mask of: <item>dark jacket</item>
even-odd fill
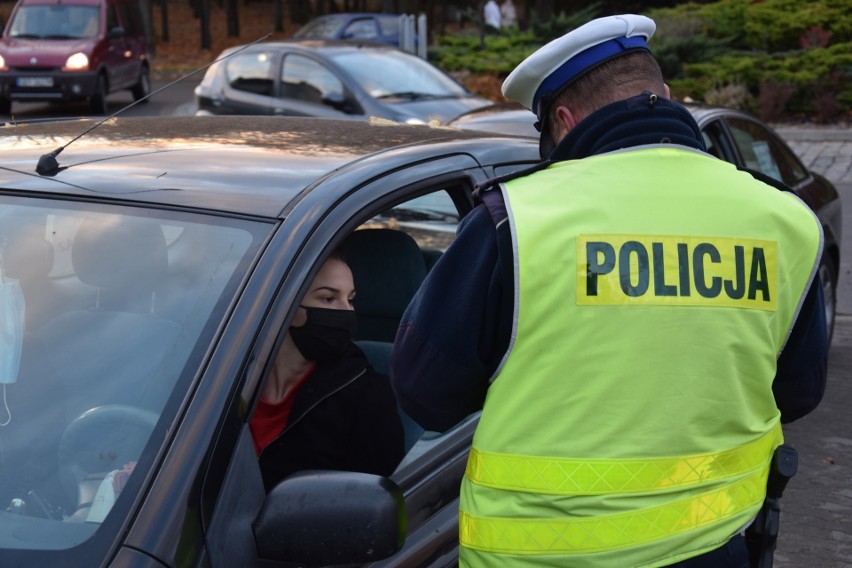
[[[372,369],[361,350],[353,343],[344,357],[334,363],[318,364],[314,372],[297,390],[286,428],[280,435],[264,448],[259,457],[261,470],[267,491],[291,473],[310,469],[356,471],[387,476],[392,473],[404,455],[404,435],[395,399],[387,378]]]
[[[455,240],[429,274],[403,316],[394,344],[390,366],[391,380],[401,407],[422,426],[429,430],[445,431],[469,414],[482,408],[491,378],[508,349],[513,320],[514,284],[512,240],[505,207],[499,191],[485,191],[482,196],[483,202],[460,222]],[[647,105],[647,98],[637,97],[607,106],[581,121],[557,146],[547,161],[536,167],[545,167],[552,162],[577,159],[625,148],[651,144],[669,143],[705,150],[698,126],[687,110],[662,98],[656,105]],[[773,390],[782,421],[789,422],[807,414],[817,406],[825,390],[828,351],[821,283],[818,277],[813,281],[787,343],[778,361]]]

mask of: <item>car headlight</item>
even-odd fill
[[[414,117],[412,117],[405,120],[406,125],[407,124],[420,125],[428,124],[424,120]]]
[[[0,57],[0,71],[7,71],[8,69],[5,63],[5,60],[1,54]]]
[[[89,59],[84,53],[78,52],[68,57],[62,71],[84,71],[89,69]]]

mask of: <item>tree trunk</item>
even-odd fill
[[[301,0],[291,0],[290,5],[290,18],[291,22],[302,24],[306,23],[310,16],[308,3]]]
[[[274,25],[274,32],[284,32],[283,0],[273,0],[274,8],[274,13],[273,17]]]
[[[156,44],[153,31],[153,6],[151,0],[139,0],[138,4],[141,15],[143,28],[146,38],[146,42],[149,48],[151,56],[155,55],[155,44]]]
[[[553,16],[554,12],[554,0],[533,0],[535,1],[528,4],[532,4],[532,9],[538,22],[545,22]],[[527,9],[527,20],[531,22],[532,15]]]
[[[210,50],[212,46],[210,28],[210,11],[209,0],[200,0],[199,11],[200,31],[201,39],[200,46],[202,50]]]
[[[227,21],[228,37],[239,37],[240,33],[239,26],[239,13],[238,0],[227,0]]]
[[[168,0],[160,0],[161,37],[161,41],[165,42],[169,42],[169,32],[168,5]]]

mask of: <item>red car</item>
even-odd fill
[[[13,101],[57,101],[88,100],[92,111],[97,114],[107,114],[106,97],[109,93],[130,88],[136,101],[148,94],[150,87],[148,46],[138,5],[130,0],[18,0],[0,40],[0,114],[10,115]]]

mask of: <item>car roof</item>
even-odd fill
[[[179,206],[266,217],[277,216],[305,190],[327,176],[346,170],[368,157],[396,152],[399,166],[415,160],[417,154],[460,153],[471,141],[488,135],[471,131],[381,122],[376,123],[293,117],[190,116],[111,119],[77,140],[69,142],[96,123],[92,120],[75,120],[0,127],[0,187],[3,191],[22,190]],[[34,172],[40,157],[65,145],[57,157],[60,168],[54,175],[40,176]],[[373,164],[362,176],[376,175]],[[443,150],[433,148],[440,143],[449,147]],[[483,145],[492,145],[494,140],[483,140]]]
[[[253,51],[273,49],[297,49],[335,53],[339,53],[349,51],[368,50],[397,51],[403,53],[407,53],[389,44],[377,41],[358,39],[333,39],[311,38],[300,39],[293,38],[281,40],[267,41],[246,47],[246,51]],[[237,50],[245,46],[236,46],[226,50],[225,53]]]
[[[398,19],[400,15],[391,13],[375,12],[337,12],[337,13],[321,15],[316,17],[312,21],[327,19],[351,19],[365,17],[375,17],[387,19]]]

